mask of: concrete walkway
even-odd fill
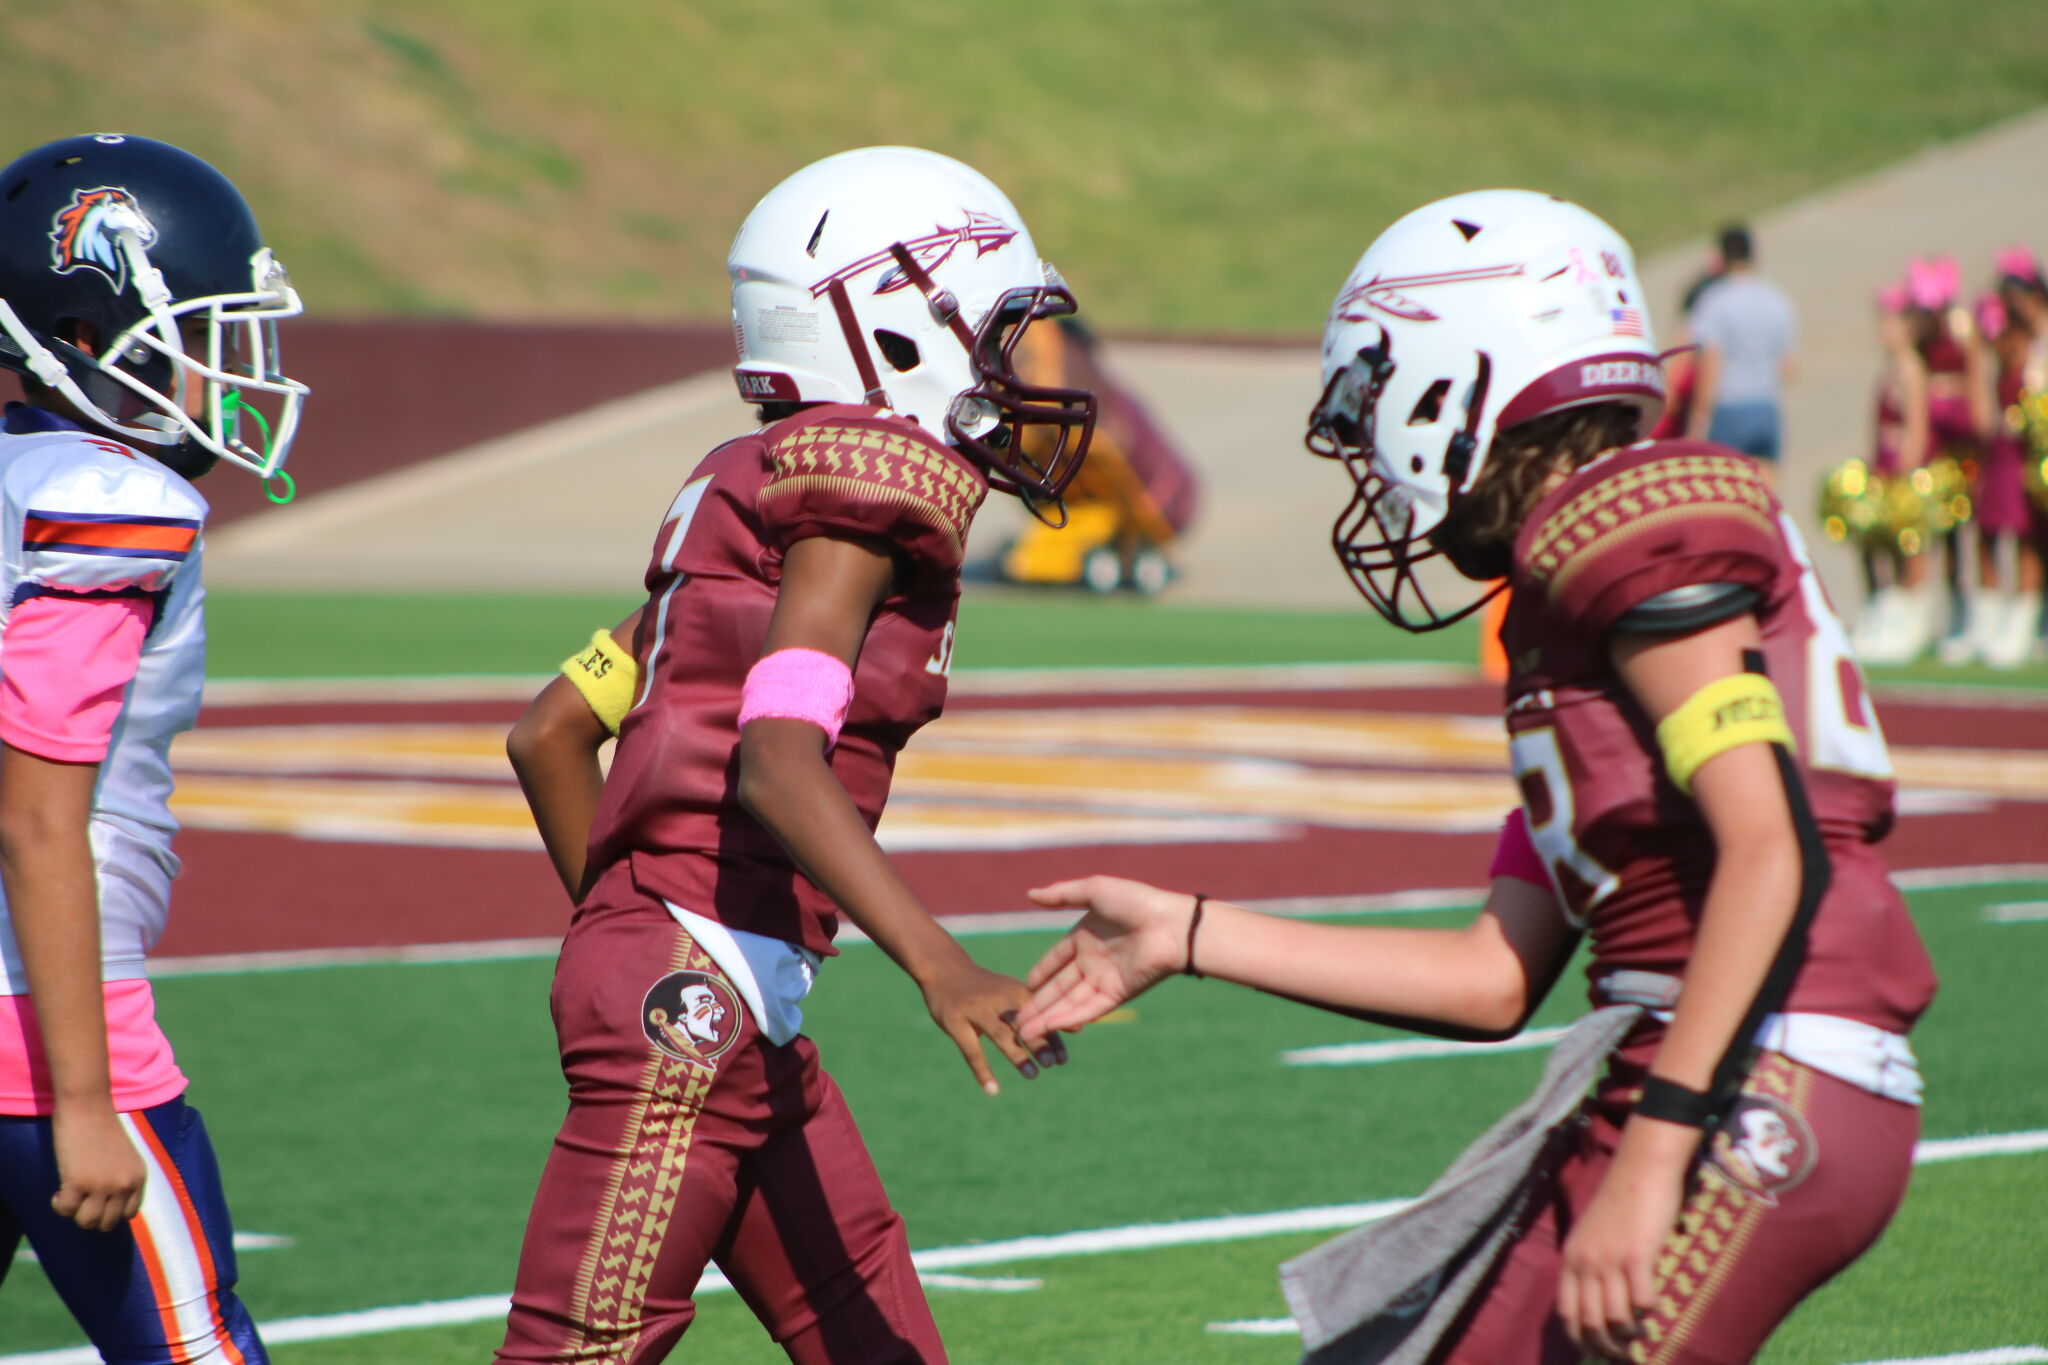
[[[209,578],[218,585],[257,586],[633,591],[644,568],[657,521],[694,460],[750,423],[723,372],[700,376],[224,528],[208,545]],[[1790,293],[1800,313],[1799,379],[1788,396],[1784,499],[1807,521],[1823,470],[1868,448],[1877,358],[1871,314],[1874,290],[1898,277],[1909,254],[1955,253],[1973,290],[1988,283],[1991,252],[2014,240],[2048,251],[2048,180],[2024,170],[2048,163],[2048,109],[1757,217],[1758,266]],[[1328,528],[1349,490],[1340,470],[1301,451],[1302,421],[1319,388],[1313,348],[1242,348],[1127,342],[1111,346],[1107,362],[1179,440],[1204,475],[1204,516],[1175,553],[1181,574],[1170,594],[1181,600],[1341,607],[1357,600],[1328,552]],[[1672,334],[1677,300],[1704,254],[1704,238],[1643,263],[1659,333]],[[1015,529],[1017,509],[997,497],[975,527],[975,553],[991,555]],[[1829,586],[1845,607],[1861,595],[1848,554],[1816,545]]]

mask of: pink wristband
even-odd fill
[[[1504,876],[1526,881],[1548,890],[1552,884],[1545,862],[1534,845],[1528,830],[1525,812],[1520,808],[1515,808],[1504,821],[1489,870],[1489,878]]]
[[[739,724],[742,729],[753,720],[767,718],[793,719],[815,724],[825,732],[827,752],[837,743],[853,697],[852,671],[840,659],[820,651],[803,648],[787,648],[764,656],[751,667],[743,688]]]

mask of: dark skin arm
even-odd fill
[[[822,731],[807,721],[766,718],[752,721],[743,732],[738,796],[742,805],[774,835],[802,871],[918,984],[934,1022],[951,1037],[986,1093],[997,1094],[998,1086],[977,1039],[988,1037],[1028,1080],[1038,1068],[1011,1024],[1030,994],[1018,980],[980,968],[905,887],[827,762]],[[885,547],[871,542],[811,536],[790,546],[762,653],[798,648],[817,650],[854,667],[874,613],[893,590],[897,566]],[[1061,1047],[1049,1041],[1039,1058],[1049,1064],[1064,1059]]]
[[[51,1208],[87,1230],[112,1231],[140,1211],[146,1170],[118,1119],[112,1099],[102,983],[98,898],[88,827],[99,764],[57,762],[0,743],[0,869],[54,1088],[53,1130],[60,1181]]]
[[[611,735],[582,696],[565,677],[557,676],[537,695],[507,737],[507,753],[552,862],[572,901],[580,901],[585,891],[587,844],[604,776],[598,754]],[[612,630],[613,639],[640,654],[636,635],[642,612],[638,609]]]

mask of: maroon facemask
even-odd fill
[[[968,327],[951,292],[941,288],[900,242],[890,247],[898,266],[925,297],[935,317],[952,332],[969,354],[978,383],[956,397],[944,423],[951,443],[985,466],[992,489],[1018,496],[1043,519],[1079,471],[1092,438],[1097,411],[1097,398],[1090,390],[1031,384],[1017,374],[1013,355],[1027,328],[1036,321],[1075,313],[1073,295],[1059,282],[1006,291],[976,330]],[[959,418],[978,409],[996,419],[977,435],[965,430]]]
[[[1496,583],[1472,599],[1439,608],[1417,574],[1419,567],[1445,554],[1425,536],[1416,536],[1404,489],[1381,476],[1374,463],[1374,427],[1380,393],[1395,370],[1388,343],[1383,339],[1378,346],[1364,351],[1334,375],[1311,414],[1303,445],[1314,455],[1343,461],[1355,490],[1333,525],[1332,546],[1353,584],[1387,621],[1413,633],[1423,633],[1457,623],[1482,608],[1504,585]],[[1491,360],[1483,352],[1465,429],[1453,437],[1445,462],[1455,488],[1476,451],[1474,428],[1483,409]]]

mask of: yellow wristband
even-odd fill
[[[617,734],[625,716],[634,703],[639,677],[638,665],[631,652],[620,645],[607,630],[600,629],[593,634],[588,648],[563,662],[559,670],[580,692],[595,714],[613,734]]]
[[[1778,691],[1766,676],[1747,673],[1723,678],[1703,687],[1657,725],[1657,737],[1665,755],[1668,773],[1680,790],[1690,794],[1693,776],[1704,763],[1727,750],[1752,743],[1783,743],[1790,751],[1795,745]]]

